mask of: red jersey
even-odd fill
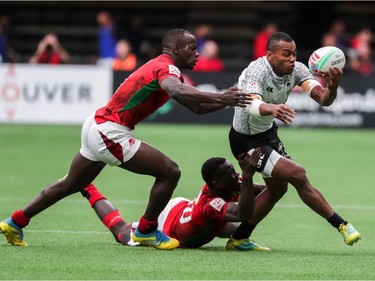
[[[38,63],[45,64],[62,64],[63,62],[61,58],[56,52],[52,51],[43,51],[38,59]]]
[[[225,218],[228,202],[216,195],[212,194],[207,185],[204,185],[197,197],[192,201],[183,201],[179,203],[171,209],[164,223],[163,232],[168,235],[179,240],[181,247],[196,248],[208,243],[216,237],[218,233],[226,224]],[[238,195],[234,195],[230,201],[235,203],[238,199]]]
[[[138,123],[146,118],[167,102],[170,98],[167,92],[160,88],[160,82],[169,76],[174,76],[178,78],[182,81],[180,70],[175,65],[170,55],[166,54],[162,54],[146,63],[131,74],[118,88],[107,105],[97,110],[95,116],[95,120],[98,124],[110,121],[121,124],[133,130]]]
[[[218,58],[206,59],[208,58],[200,58],[194,68],[194,71],[205,72],[220,72],[224,70],[224,65],[222,61]]]

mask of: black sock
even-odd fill
[[[347,221],[346,221],[342,218],[336,213],[334,213],[331,217],[326,220],[334,227],[338,229],[341,223],[342,225],[342,222],[345,226],[347,223]]]
[[[246,222],[242,222],[236,230],[234,234],[231,236],[235,239],[242,239],[249,238],[254,229],[255,229],[256,225],[250,224]]]

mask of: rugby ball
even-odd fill
[[[329,67],[336,67],[342,69],[344,68],[346,61],[345,55],[342,50],[334,46],[326,46],[321,48],[320,48],[313,52],[310,57],[308,61],[308,65],[310,72],[314,75],[319,76],[323,76],[329,71]]]

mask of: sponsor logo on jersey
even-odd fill
[[[210,205],[215,209],[218,211],[222,210],[221,209],[226,203],[223,199],[219,198],[216,198],[210,202]]]
[[[169,65],[169,73],[172,74],[173,74],[179,77],[179,79],[181,74],[180,71],[177,67],[173,65]]]
[[[255,87],[257,83],[254,81],[250,81],[248,84],[253,87]]]
[[[129,141],[128,141],[130,146],[134,145],[135,144],[135,140],[132,138],[130,138]]]

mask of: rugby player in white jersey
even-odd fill
[[[242,240],[249,237],[259,222],[267,215],[282,196],[286,193],[288,184],[294,186],[299,196],[306,205],[326,220],[341,233],[347,245],[352,245],[360,239],[360,234],[355,228],[336,213],[317,189],[312,185],[307,177],[304,167],[295,162],[286,153],[283,144],[277,134],[278,129],[274,119],[276,118],[286,124],[292,123],[296,113],[292,108],[285,104],[294,87],[298,85],[315,101],[322,106],[330,106],[336,98],[338,86],[343,73],[341,69],[331,68],[324,78],[328,86],[323,87],[312,75],[304,64],[297,61],[297,50],[295,42],[288,34],[277,32],[270,37],[267,46],[267,54],[249,64],[239,77],[238,86],[244,93],[250,93],[255,100],[246,108],[235,108],[233,121],[229,136],[230,145],[233,155],[237,158],[240,154],[258,146],[263,150],[256,170],[262,174],[267,187],[256,199],[255,209],[251,220],[247,223],[243,222],[226,246],[231,247],[241,247]]]

